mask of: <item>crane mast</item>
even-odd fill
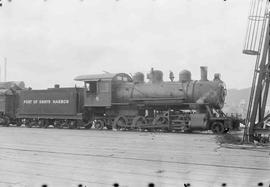
[[[265,110],[268,97],[270,78],[270,39],[269,4],[269,0],[251,0],[247,29],[244,46],[243,53],[249,55],[256,55],[256,61],[254,71],[252,84],[245,125],[244,137],[243,138],[244,142],[252,142],[255,140],[259,141],[262,140],[262,135],[268,134],[269,136],[270,131],[267,127],[265,122],[270,119],[270,114],[265,115]]]

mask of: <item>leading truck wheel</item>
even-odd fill
[[[223,123],[221,122],[213,122],[211,126],[211,129],[213,133],[218,134],[222,134],[223,133],[225,129]]]

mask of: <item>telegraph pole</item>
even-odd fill
[[[4,61],[4,80],[6,83],[7,79],[7,59],[5,56]]]

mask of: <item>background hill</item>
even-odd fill
[[[223,109],[224,112],[229,114],[232,113],[238,113],[242,115],[243,117],[246,116],[247,107],[248,105],[250,92],[251,88],[246,88],[242,89],[228,89],[227,92],[227,96],[225,101],[225,105]]]
[[[225,103],[231,105],[239,105],[241,101],[242,102],[244,101],[248,102],[249,98],[249,96],[251,88],[247,88],[243,89],[230,89],[227,91],[227,95]]]
[[[249,99],[251,88],[245,88],[243,89],[228,89],[227,92],[227,96],[225,101],[225,105],[223,109],[224,112],[229,114],[232,113],[238,113],[245,117],[246,115]],[[270,111],[270,100],[269,98],[267,104],[266,109],[266,113],[269,113]]]

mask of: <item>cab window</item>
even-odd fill
[[[92,94],[97,94],[97,82],[95,81],[87,81],[89,82],[85,82],[85,84],[86,92]]]

